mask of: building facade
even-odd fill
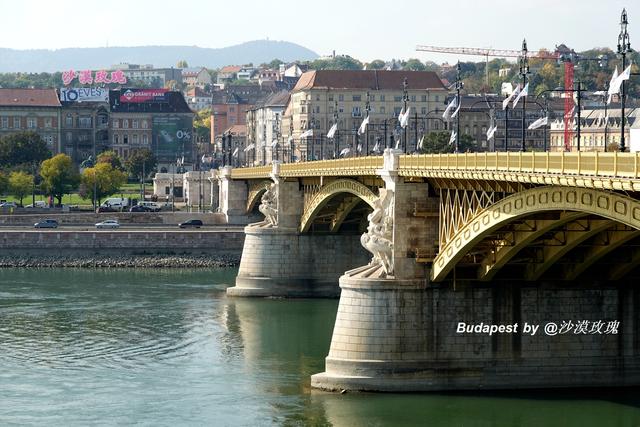
[[[24,131],[33,131],[39,134],[46,143],[49,149],[54,155],[62,152],[60,118],[61,120],[61,104],[55,89],[0,89],[0,137],[13,133]]]
[[[288,136],[289,145],[293,147],[290,160],[296,161],[338,157],[344,149],[349,149],[352,155],[371,153],[400,142],[399,146],[409,152],[415,151],[417,138],[411,138],[408,132],[398,130],[398,117],[405,104],[410,108],[409,130],[414,126],[414,120],[426,130],[436,127],[431,116],[434,111],[442,110],[447,94],[447,89],[437,75],[431,72],[371,70],[353,71],[349,70],[318,70],[304,73],[292,91],[290,114],[282,124],[291,128],[283,128],[282,133]],[[367,100],[369,105],[369,125],[365,134],[359,135],[357,131],[366,115]],[[331,140],[325,138],[334,121],[334,114],[337,114],[338,126],[337,137]],[[312,129],[312,136],[301,138],[304,133]]]
[[[197,87],[202,89],[206,86],[212,84],[212,80],[210,75],[206,68],[201,67],[199,68],[188,68],[182,69],[182,79],[183,83],[187,86],[193,87]]]
[[[276,160],[282,160],[284,143],[282,138],[281,127],[283,113],[289,101],[290,95],[287,91],[281,91],[270,96],[247,112],[247,144],[255,153],[256,164],[269,164]]]
[[[178,84],[183,84],[182,73],[182,69],[178,68],[155,68],[149,64],[145,65],[122,63],[121,64],[113,65],[112,68],[115,69],[122,70],[129,81],[140,81],[151,87],[158,88],[163,88],[170,81],[174,81]]]

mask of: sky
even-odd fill
[[[269,2],[262,0],[224,1],[190,0],[184,3],[155,0],[114,0],[81,2],[66,0],[1,0],[3,19],[0,28],[0,47],[19,49],[55,49],[72,47],[136,46],[147,45],[191,45],[219,48],[259,39],[283,40],[297,43],[322,55],[345,54],[366,62],[375,59],[406,59],[414,57],[439,63],[483,59],[479,57],[447,55],[415,51],[416,44],[450,47],[461,46],[520,50],[523,37],[527,39],[529,49],[550,48],[562,42],[578,51],[596,47],[615,48],[619,31],[620,12],[626,6],[630,23],[628,27],[632,48],[640,49],[640,0],[541,0],[522,2],[495,0],[419,0],[369,1],[322,0],[315,2]]]

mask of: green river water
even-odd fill
[[[640,426],[640,389],[539,392],[394,394],[326,393],[310,390],[310,375],[322,371],[328,351],[338,300],[229,299],[224,290],[233,283],[237,270],[16,270],[0,270],[0,425],[86,426],[90,425],[209,426],[315,425],[360,426]]]

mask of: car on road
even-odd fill
[[[117,220],[106,220],[95,224],[96,228],[99,229],[117,229],[121,226],[120,225]]]
[[[53,219],[45,219],[45,220],[38,222],[34,224],[34,228],[57,228],[58,224],[57,220]]]
[[[115,212],[119,211],[119,210],[113,207],[107,206],[99,206],[96,210],[97,213],[111,212]]]
[[[179,228],[199,228],[203,226],[203,222],[201,220],[197,219],[190,219],[188,220],[183,222],[179,224]]]
[[[151,208],[150,207],[142,205],[138,205],[131,207],[129,210],[129,212],[152,212],[155,210]]]

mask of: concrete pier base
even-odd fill
[[[245,230],[245,239],[240,266],[235,286],[227,289],[227,295],[241,297],[337,297],[340,293],[338,279],[343,272],[366,261],[367,253],[359,244],[359,236],[351,235],[300,235],[296,229],[247,226]]]
[[[639,385],[640,381],[640,362],[638,356],[638,335],[633,329],[640,319],[639,311],[635,305],[639,295],[632,288],[609,285],[582,287],[576,284],[520,284],[494,283],[489,286],[469,285],[455,290],[452,285],[432,286],[422,282],[357,277],[348,272],[339,279],[342,291],[325,372],[311,376],[312,387],[333,391],[342,390],[404,392],[452,390],[541,388]],[[571,321],[574,326],[582,320],[605,322],[601,333],[575,332],[575,328],[563,334],[549,335],[544,332],[545,324]],[[510,334],[457,333],[458,322],[469,324],[519,324],[519,332]],[[541,327],[535,335],[521,331],[525,323]],[[610,322],[620,321],[618,333],[604,333]]]

